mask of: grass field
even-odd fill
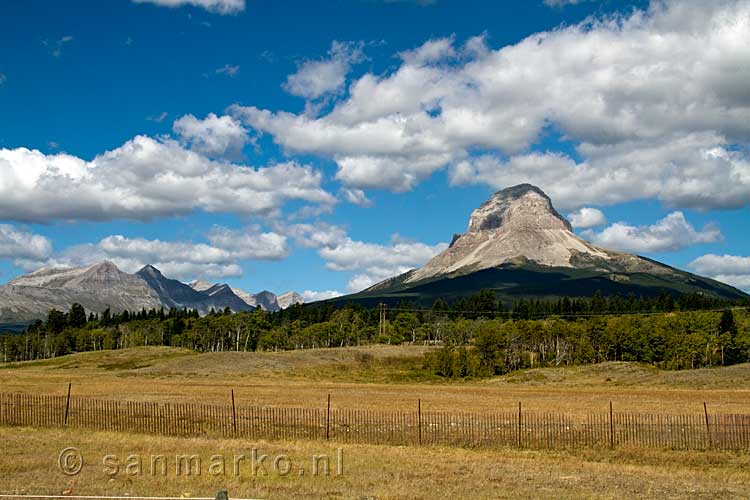
[[[311,477],[309,466],[313,455],[337,456],[337,446],[321,442],[256,442],[205,438],[195,439],[72,430],[0,427],[0,493],[103,494],[209,496],[225,486],[233,497],[361,499],[512,498],[750,498],[750,458],[745,454],[713,451],[701,452],[664,451],[626,448],[564,451],[478,450],[456,448],[344,445],[345,473],[340,476]],[[285,406],[323,406],[330,392],[334,408],[413,410],[418,397],[428,410],[491,412],[512,409],[521,400],[527,410],[560,412],[576,415],[607,410],[610,399],[620,411],[667,413],[701,413],[704,400],[715,413],[750,413],[750,365],[669,373],[633,363],[610,363],[591,366],[531,369],[487,380],[445,381],[423,371],[420,359],[427,348],[414,346],[376,346],[277,353],[204,353],[160,347],[80,354],[46,361],[0,366],[0,391],[64,395],[71,381],[74,395],[135,400],[228,403],[230,388],[242,404]],[[296,465],[291,475],[253,476],[248,470],[241,474],[175,476],[173,469],[165,476],[144,474],[129,476],[123,469],[113,478],[104,473],[103,455],[116,455],[123,463],[131,454],[147,458],[152,455],[197,454],[206,464],[214,453],[228,457],[254,449],[272,457],[286,453]],[[61,449],[74,445],[86,458],[86,465],[79,476],[69,477],[61,473],[56,462]],[[299,476],[297,463],[308,472]]]
[[[422,448],[349,445],[342,448],[343,475],[336,475],[337,448],[324,443],[250,442],[235,440],[199,440],[132,435],[0,427],[0,437],[4,450],[0,464],[0,490],[4,492],[63,494],[212,496],[218,489],[227,488],[231,496],[245,498],[290,499],[392,499],[607,498],[747,498],[750,479],[750,458],[746,455],[711,452],[698,453],[633,450],[561,452],[537,452],[512,450],[486,451],[449,448]],[[293,473],[282,477],[268,461],[253,474],[250,466],[243,461],[236,477],[231,466],[223,474],[213,475],[205,465],[217,453],[231,463],[235,454],[251,455],[252,447],[274,459],[283,453],[294,463]],[[57,465],[59,450],[75,446],[84,458],[85,464],[80,474],[74,477],[63,475]],[[177,475],[171,460],[182,453],[201,456],[201,475]],[[311,476],[312,455],[327,455],[331,460],[330,475]],[[101,461],[105,455],[116,456],[122,469],[112,478]],[[164,455],[170,464],[165,476],[158,467],[150,474],[150,456]],[[140,474],[126,471],[124,465],[130,456],[138,456],[145,464]]]
[[[492,379],[468,381],[445,381],[422,370],[420,358],[427,348],[415,346],[373,346],[369,347],[266,353],[197,353],[173,348],[157,347],[79,354],[51,360],[13,365],[0,369],[0,387],[6,391],[64,395],[68,382],[72,382],[74,395],[137,400],[227,402],[232,388],[241,404],[284,406],[322,406],[330,392],[333,407],[359,409],[413,409],[419,397],[425,410],[492,412],[515,408],[520,400],[528,411],[557,411],[574,415],[605,411],[611,400],[619,411],[658,413],[701,413],[704,401],[714,413],[750,413],[750,365],[686,371],[664,371],[633,363],[611,363],[573,367],[531,369]]]

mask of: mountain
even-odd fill
[[[298,304],[304,303],[304,298],[296,292],[291,291],[277,296],[272,292],[266,290],[253,294],[247,292],[238,288],[231,287],[232,292],[246,303],[254,307],[260,307],[264,310],[270,312],[275,312],[289,307],[294,304]],[[196,290],[206,291],[214,286],[204,281],[194,281],[189,285]]]
[[[0,288],[0,324],[19,324],[45,318],[50,308],[67,311],[73,303],[80,303],[88,311],[101,312],[108,308],[115,312],[126,310],[138,311],[142,309],[163,308],[168,309],[172,307],[196,309],[203,314],[208,313],[212,308],[218,311],[228,307],[234,311],[242,311],[255,309],[233,294],[227,285],[215,285],[202,292],[178,281],[167,278],[157,269],[152,266],[146,266],[134,274],[124,273],[112,262],[104,261],[91,266],[71,268],[44,268],[15,279]]]
[[[120,271],[112,262],[104,261],[91,266],[72,268],[44,268],[15,279],[0,288],[0,323],[25,322],[45,317],[50,309],[67,310],[74,303],[80,303],[88,311],[103,311],[109,307],[113,310],[136,310],[158,308],[162,306],[158,293],[139,277]]]
[[[298,304],[302,304],[305,302],[304,297],[297,293],[292,291],[290,291],[277,296],[277,301],[281,309],[285,309],[293,305]]]
[[[714,280],[691,274],[643,257],[602,248],[590,243],[573,233],[570,223],[555,210],[549,197],[539,187],[523,184],[497,192],[471,214],[466,234],[454,235],[449,248],[433,258],[423,267],[381,282],[362,292],[328,301],[334,303],[357,302],[372,305],[379,302],[396,303],[404,300],[429,305],[437,298],[454,299],[473,294],[483,289],[493,289],[499,299],[508,302],[521,298],[587,297],[599,290],[606,295],[620,295],[655,296],[665,292],[670,294],[697,293],[728,299],[748,298],[744,292]]]
[[[235,295],[228,285],[214,285],[207,289],[200,291],[177,280],[167,278],[157,269],[151,265],[147,265],[134,274],[143,279],[158,295],[165,308],[170,308],[174,307],[180,309],[185,308],[198,310],[202,314],[206,314],[211,310],[220,311],[227,307],[236,312],[253,310],[254,308]]]
[[[278,303],[277,296],[273,293],[264,289],[263,291],[257,293],[250,296],[248,304],[249,303],[257,307],[260,307],[265,310],[271,312],[275,312],[281,309]]]

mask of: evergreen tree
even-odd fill
[[[80,328],[84,326],[87,321],[85,309],[82,305],[78,303],[73,303],[68,314],[67,323],[71,328]]]

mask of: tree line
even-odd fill
[[[379,308],[365,308],[354,303],[336,307],[328,303],[297,305],[271,314],[259,308],[251,312],[212,311],[203,317],[197,311],[172,309],[90,313],[76,303],[67,312],[50,310],[45,321],[36,321],[21,334],[1,334],[2,360],[8,362],[42,359],[78,352],[156,345],[182,347],[200,351],[273,351],[386,343],[426,343],[442,346],[424,357],[425,367],[443,377],[468,377],[489,376],[529,367],[567,365],[608,361],[639,361],[670,369],[696,368],[750,361],[750,316],[745,308],[750,304],[726,301],[697,295],[642,297],[604,297],[599,293],[590,298],[562,298],[551,301],[520,299],[508,307],[499,302],[492,291],[484,291],[450,304],[438,298],[430,308],[421,308],[407,302],[386,310],[385,321],[381,322]]]

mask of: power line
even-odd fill
[[[625,316],[650,316],[671,314],[677,312],[722,312],[728,310],[742,310],[749,311],[750,307],[736,306],[714,309],[679,310],[671,311],[652,311],[646,312],[634,311],[591,313],[557,313],[530,315],[523,319],[573,318],[584,317]],[[511,317],[520,313],[509,311],[498,311],[464,310],[455,309],[443,310],[422,309],[408,308],[388,308],[384,303],[379,306],[380,312],[381,322],[384,321],[384,311],[426,313],[444,314],[448,315],[453,314],[471,314],[494,315],[503,315]]]

